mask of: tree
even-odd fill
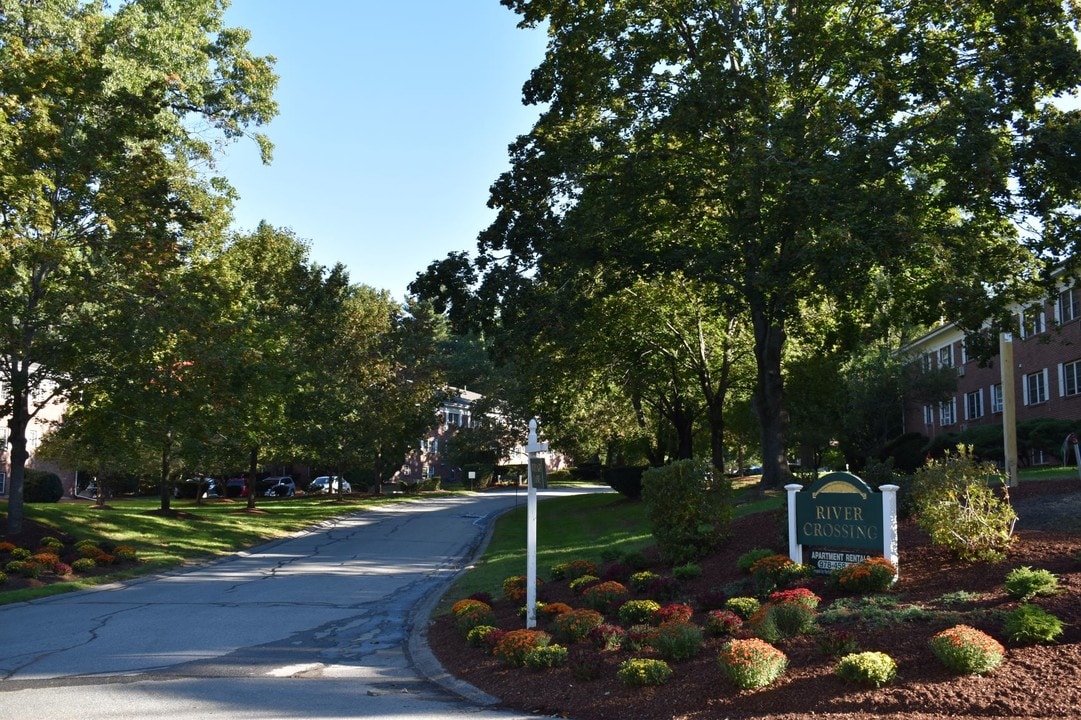
[[[555,0],[502,0],[531,26],[546,23],[550,39],[547,55],[524,88],[525,101],[547,106],[531,133],[512,146],[512,168],[494,184],[490,201],[499,214],[479,240],[480,298],[512,318],[535,281],[570,287],[624,287],[637,276],[681,270],[721,289],[722,308],[741,304],[750,316],[757,370],[753,404],[761,429],[764,488],[788,481],[783,360],[790,326],[803,308],[831,301],[845,323],[858,323],[874,278],[885,277],[926,320],[944,312],[959,321],[986,317],[988,305],[1007,302],[1015,286],[1036,276],[1040,258],[1060,258],[1076,242],[1077,160],[1071,150],[1081,114],[1059,110],[1045,100],[1075,90],[1081,80],[1081,60],[1074,33],[1080,10],[1059,2],[834,1],[811,4],[758,0],[719,4],[705,0],[651,2],[586,0],[569,7]]]
[[[0,11],[0,313],[0,374],[12,392],[1,413],[10,419],[11,475],[7,533],[19,534],[23,520],[22,483],[27,456],[26,430],[29,420],[52,395],[63,395],[78,378],[74,370],[82,348],[93,341],[97,318],[111,298],[145,290],[139,285],[167,265],[183,261],[186,230],[199,224],[208,197],[228,198],[229,190],[223,180],[199,181],[192,168],[213,158],[217,141],[238,138],[277,112],[271,97],[276,82],[270,58],[255,57],[246,50],[247,31],[222,28],[223,1],[130,0],[107,12],[102,2],[50,0],[7,4]],[[268,160],[270,143],[256,135]]]

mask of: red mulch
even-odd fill
[[[898,664],[900,678],[880,690],[847,684],[833,674],[836,659],[823,655],[812,637],[797,638],[780,644],[790,661],[784,677],[765,689],[741,692],[726,682],[715,662],[721,639],[708,639],[698,658],[675,665],[671,682],[657,688],[631,688],[617,679],[615,669],[628,652],[599,654],[601,677],[591,681],[578,680],[567,667],[538,672],[507,668],[483,650],[467,646],[447,615],[434,618],[428,632],[429,644],[447,671],[500,699],[505,707],[525,712],[586,720],[634,718],[642,720],[769,718],[776,720],[815,718],[866,720],[884,715],[903,720],[930,720],[940,718],[1081,718],[1081,516],[1081,512],[1066,513],[1074,521],[1062,523],[1063,507],[1081,509],[1081,481],[1035,483],[1010,493],[1022,519],[1005,562],[964,564],[934,546],[910,520],[900,525],[900,578],[892,593],[901,601],[939,610],[953,609],[965,612],[964,621],[1002,640],[1001,614],[1018,605],[1005,594],[1003,580],[1009,570],[1025,565],[1057,573],[1063,593],[1033,601],[1065,622],[1067,631],[1056,646],[1008,647],[1006,662],[984,677],[954,675],[941,666],[927,647],[930,636],[954,622],[912,622],[880,628],[854,627],[860,649],[887,652]],[[735,560],[750,548],[767,547],[787,553],[782,537],[783,515],[755,516],[733,523],[733,539],[722,551],[702,562],[703,576],[684,587],[687,598],[743,579]],[[582,606],[562,581],[543,585],[540,600]],[[501,599],[494,604],[500,628],[524,627],[513,604]],[[839,596],[820,579],[811,586],[823,598],[822,609]],[[958,591],[974,593],[976,598],[954,605],[943,603],[942,595]],[[1055,514],[1058,519],[1053,529],[1044,529],[1043,517]]]

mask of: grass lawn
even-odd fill
[[[645,514],[645,503],[629,500],[617,492],[550,499],[539,503],[537,530],[537,575],[544,579],[553,565],[577,559],[588,560],[600,565],[606,551],[630,552],[655,544]],[[478,592],[487,592],[496,597],[501,597],[502,583],[507,577],[526,575],[526,507],[520,507],[507,513],[497,520],[490,545],[476,565],[457,580],[442,602],[439,611],[446,611],[454,601]],[[785,501],[785,492],[769,493],[763,499],[753,492],[753,482],[740,478],[735,487],[737,500],[734,512],[735,517],[782,507]]]
[[[193,500],[172,500],[170,516],[159,514],[160,498],[112,499],[103,509],[89,502],[29,503],[24,506],[26,518],[71,536],[75,539],[107,540],[117,544],[134,546],[142,562],[114,573],[32,588],[4,591],[0,587],[0,604],[27,600],[163,570],[190,562],[209,560],[290,535],[329,519],[386,503],[409,501],[416,498],[397,496],[377,496],[347,497],[340,503],[325,496],[287,498],[259,498],[255,513],[246,512],[246,500],[211,500],[198,504]]]

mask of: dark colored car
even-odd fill
[[[242,497],[248,497],[249,491],[246,478],[242,477],[234,477],[228,479],[225,484],[225,497],[231,498]]]
[[[203,499],[223,497],[225,493],[222,484],[213,477],[195,477],[183,480],[177,483],[174,488],[174,497],[190,499],[202,498]]]

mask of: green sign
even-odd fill
[[[798,543],[810,546],[840,548],[865,548],[883,550],[883,517],[882,496],[873,490],[859,477],[847,472],[834,472],[819,478],[806,489],[796,493],[796,535]]]

